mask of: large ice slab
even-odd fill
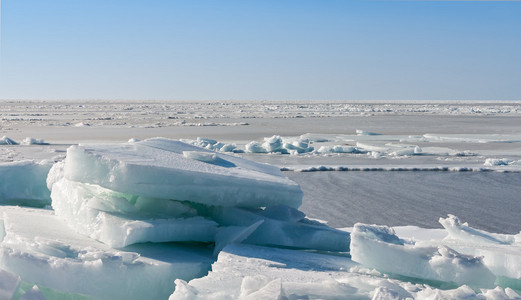
[[[410,277],[459,284],[457,285],[467,284],[474,287],[489,288],[494,287],[496,277],[484,264],[482,258],[469,255],[462,254],[444,245],[434,246],[418,246],[411,242],[407,243],[396,235],[392,228],[384,226],[362,224],[358,223],[354,226],[351,236],[351,255],[353,260],[361,264],[378,270],[382,272]]]
[[[30,161],[22,161],[18,162],[0,164],[0,204],[28,205],[33,206],[42,207],[51,203],[50,192],[46,185],[46,179],[53,162],[49,161],[36,162]]]
[[[277,168],[215,152],[215,159],[211,161],[204,161],[188,158],[182,153],[192,151],[188,157],[204,157],[193,152],[212,153],[207,150],[177,141],[160,138],[156,138],[134,143],[81,146],[73,146],[68,149],[64,169],[64,178],[74,181],[99,185],[112,190],[146,197],[183,200],[212,205],[225,206],[261,207],[282,204],[293,207],[301,206],[302,193],[298,185],[284,176]]]
[[[204,242],[214,241],[214,236],[217,230],[217,223],[196,215],[196,211],[189,205],[176,201],[164,199],[152,199],[113,191],[96,185],[73,182],[64,178],[53,184],[52,195],[52,205],[57,215],[61,216],[68,225],[76,231],[102,242],[112,247],[121,248],[135,243],[156,242],[195,241]]]
[[[20,275],[23,280],[67,292],[84,294],[103,299],[165,299],[174,291],[174,279],[188,280],[205,275],[211,264],[211,250],[204,246],[173,244],[175,243],[149,244],[136,244],[121,250],[116,250],[104,244],[78,234],[67,227],[59,217],[53,215],[52,211],[14,207],[0,207],[5,230],[5,235],[0,244],[0,268],[12,273]]]
[[[503,281],[505,276],[511,284],[515,284],[517,288],[521,289],[521,233],[515,235],[490,233],[470,227],[467,223],[463,223],[455,215],[450,215],[446,218],[439,218],[440,222],[449,235],[441,242],[461,252],[483,257],[484,264],[497,276]]]

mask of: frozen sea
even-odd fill
[[[303,136],[311,140],[316,151],[324,145],[360,146],[361,153],[305,153],[297,155],[246,153],[236,154],[259,162],[273,164],[287,170],[286,175],[300,184],[304,192],[303,211],[311,217],[327,221],[334,227],[349,227],[358,222],[392,225],[413,225],[439,229],[438,218],[450,213],[458,215],[479,229],[504,233],[518,233],[521,229],[521,200],[521,107],[519,102],[494,103],[478,102],[354,102],[200,102],[95,102],[91,103],[34,101],[30,102],[13,101],[0,103],[2,135],[20,143],[28,137],[42,140],[50,145],[6,146],[0,148],[0,161],[6,162],[59,157],[69,145],[81,143],[125,142],[132,138],[139,139],[158,137],[195,140],[199,137],[209,138],[226,143],[234,143],[240,148],[252,141],[260,141],[274,135],[293,140]],[[423,152],[410,155],[392,155],[403,147],[419,146]],[[484,165],[487,159],[506,159],[504,165]],[[309,168],[327,167],[330,171],[302,172]],[[379,135],[357,134],[357,130]]]
[[[521,232],[521,102],[430,102],[418,101],[400,102],[275,102],[169,102],[97,101],[85,103],[61,101],[5,101],[0,104],[0,144],[0,167],[11,166],[23,161],[62,161],[71,145],[86,144],[123,143],[157,137],[180,139],[186,143],[254,161],[274,165],[292,180],[299,184],[303,192],[303,202],[300,210],[310,218],[326,222],[329,226],[357,232],[356,223],[384,225],[399,228],[443,229],[438,219],[454,214],[474,229],[496,234],[515,235]],[[227,252],[231,259],[251,255],[251,249],[232,249]],[[185,287],[200,289],[208,283],[194,281]],[[415,236],[415,231],[404,230],[404,237]],[[384,290],[367,295],[390,296]],[[392,273],[415,277],[392,268]],[[287,260],[286,254],[277,253],[274,257]],[[9,197],[4,183],[2,197]],[[369,258],[362,256],[356,256],[360,263]],[[8,175],[4,173],[0,178],[7,182]],[[521,285],[515,282],[517,292]],[[183,283],[175,282],[179,288]],[[433,237],[437,231],[431,231]]]

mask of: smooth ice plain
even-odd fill
[[[0,299],[402,299],[520,299],[521,289],[521,108],[520,102],[302,102],[95,102],[84,104],[73,102],[16,101],[0,103],[0,295]]]

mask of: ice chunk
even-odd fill
[[[20,282],[20,278],[18,275],[5,271],[0,268],[0,299],[12,299],[16,292],[17,292]]]
[[[357,152],[357,151],[355,147],[347,146],[336,145],[334,146],[322,146],[316,151],[319,153],[350,153]]]
[[[498,286],[494,289],[483,289],[483,294],[486,298],[487,299],[521,299],[521,296],[518,294],[513,290],[509,288],[502,289],[502,288]]]
[[[482,256],[484,264],[497,276],[511,278],[507,280],[514,284],[517,288],[521,288],[521,234],[516,235],[500,234],[490,233],[475,229],[462,222],[455,216],[450,215],[446,218],[440,218],[440,222],[448,233],[448,237],[443,240],[443,243],[452,247],[461,252],[478,256]]]
[[[37,139],[29,137],[26,137],[21,143],[21,145],[49,145],[42,139]]]
[[[510,244],[515,243],[515,237],[512,235],[507,235],[493,234],[475,229],[470,227],[467,223],[462,223],[458,217],[449,214],[447,218],[440,218],[439,221],[442,226],[448,231],[449,237],[454,239],[461,240],[468,242],[470,241],[475,243]]]
[[[371,136],[380,135],[382,134],[366,131],[357,129],[356,132],[357,136]]]
[[[224,152],[232,152],[238,147],[234,144],[224,144],[219,150],[219,151]]]
[[[151,139],[131,144],[113,144],[89,146],[73,146],[68,149],[65,161],[64,177],[73,181],[95,184],[116,191],[147,197],[190,201],[205,204],[223,206],[261,207],[283,204],[292,207],[300,206],[302,199],[302,192],[297,184],[290,180],[277,168],[214,152],[217,158],[215,162],[209,163],[188,159],[183,156],[183,151],[207,151],[178,141],[163,139]]]
[[[283,152],[283,142],[281,137],[277,135],[268,138],[264,138],[264,142],[262,145],[264,149],[268,152]]]
[[[183,156],[186,158],[200,161],[205,162],[216,162],[217,158],[216,154],[215,153],[211,153],[198,151],[183,151]]]
[[[487,158],[484,163],[484,166],[490,166],[488,167],[499,166],[519,165],[521,165],[521,160],[516,160],[504,158],[502,159],[497,159]]]
[[[246,152],[253,153],[267,153],[267,150],[259,143],[255,141],[251,141],[253,142],[248,143],[245,147]]]
[[[3,136],[0,140],[0,145],[18,145],[18,143],[6,136]]]
[[[47,175],[46,182],[47,188],[51,191],[52,191],[52,187],[53,185],[64,177],[64,161],[59,161],[54,164],[50,169]]]
[[[363,265],[374,268],[380,271],[393,274],[416,278],[449,282],[487,288],[493,286],[496,278],[484,264],[481,258],[461,254],[445,246],[431,247],[418,247],[413,244],[407,244],[395,235],[394,230],[385,226],[368,225],[357,223],[354,227],[351,236],[351,255],[353,260]]]
[[[196,215],[195,210],[188,205],[180,202],[162,199],[152,199],[115,192],[95,185],[79,183],[62,179],[53,185],[52,192],[52,205],[57,215],[61,216],[69,226],[78,232],[100,241],[112,247],[120,248],[134,243],[153,242],[189,241],[213,241],[217,228],[217,223]]]
[[[0,164],[0,204],[7,204],[26,205],[42,207],[51,203],[50,192],[46,185],[46,181],[47,175],[53,163],[48,161],[38,163],[30,161],[23,161],[19,162]]]
[[[302,249],[308,249],[329,251],[344,252],[349,251],[349,234],[339,230],[331,228],[326,225],[311,221],[307,219],[300,219],[300,214],[293,212],[282,213],[280,208],[266,213],[261,210],[249,210],[238,208],[215,208],[212,215],[213,219],[223,226],[250,226],[254,223],[262,220],[263,222],[256,230],[244,240],[244,243],[260,245],[278,246]],[[287,220],[280,220],[276,218],[287,218]]]
[[[211,250],[205,246],[185,245],[170,243],[133,245],[121,250],[115,250],[104,244],[78,234],[67,227],[60,218],[52,214],[52,211],[11,207],[0,207],[3,212],[6,232],[6,236],[0,244],[0,268],[19,275],[26,281],[67,292],[84,294],[103,299],[165,299],[173,292],[175,279],[189,280],[206,274],[211,264]]]
[[[265,277],[260,280],[258,278],[246,277],[242,280],[241,289],[240,299],[256,300],[267,299],[282,299],[283,292],[282,289],[282,282],[281,277],[265,283],[263,279],[266,278]]]

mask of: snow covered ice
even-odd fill
[[[521,134],[518,129],[520,106],[512,102],[500,106],[475,103],[408,104],[286,103],[211,103],[150,103],[95,103],[82,106],[54,104],[24,104],[22,109],[14,102],[1,122],[6,133],[0,142],[0,299],[406,299],[521,299],[521,245],[519,211]],[[17,116],[33,107],[42,115],[41,121]],[[429,133],[440,123],[449,124],[435,133]],[[501,121],[487,123],[488,118]]]

